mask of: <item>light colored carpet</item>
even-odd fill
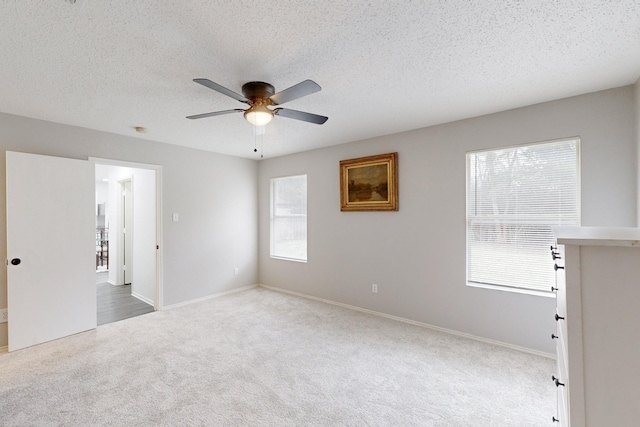
[[[4,426],[304,426],[546,426],[555,412],[555,388],[549,379],[555,368],[555,361],[375,316],[258,287],[187,306],[104,325],[92,331],[0,356],[0,424]]]

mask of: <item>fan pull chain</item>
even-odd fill
[[[258,138],[260,141],[261,150],[261,154],[260,157],[263,158],[263,136],[265,132],[265,126],[253,126],[254,144],[254,152],[257,153]]]

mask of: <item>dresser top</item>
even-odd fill
[[[615,246],[640,247],[640,228],[626,227],[589,227],[567,226],[556,226],[552,228],[558,244],[573,245]]]

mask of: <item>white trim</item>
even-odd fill
[[[556,355],[552,353],[547,353],[523,347],[481,337],[416,321],[383,313],[359,307],[333,301],[297,292],[262,284],[257,285],[266,289],[289,294],[313,300],[330,304],[357,311],[382,317],[401,322],[441,332],[490,344],[522,352],[540,356],[551,359],[555,359]]]
[[[115,166],[130,168],[139,169],[152,169],[156,170],[162,167],[160,165],[143,163],[104,158],[94,157],[90,156],[87,160],[96,164],[101,164]]]
[[[132,292],[131,295],[132,296],[149,305],[154,306],[154,302],[152,300],[145,297],[139,294]]]
[[[307,260],[305,259],[292,258],[279,256],[275,256],[271,255],[270,257],[271,259],[275,259],[289,261],[304,263],[307,263]]]
[[[280,180],[303,177],[305,178],[305,205],[306,205],[308,197],[307,187],[308,189],[308,174],[304,173],[303,174],[282,176],[280,177],[274,177],[270,178],[270,190],[269,194],[270,206],[270,213],[269,211],[270,219],[269,232],[270,248],[269,255],[271,259],[276,259],[296,262],[307,263],[308,257],[308,239],[305,239],[305,245],[307,246],[307,250],[305,254],[305,258],[299,258],[276,255],[274,255],[274,221],[276,218],[275,212],[274,197],[275,197],[274,190],[276,180]],[[279,216],[280,218],[285,217],[289,218],[294,217],[300,217],[304,216],[305,220],[305,232],[308,232],[308,211],[303,215],[297,215]]]
[[[469,154],[484,153],[498,150],[519,148],[536,145],[550,144],[575,140],[579,142],[581,138],[578,134],[573,136],[568,136],[552,139],[539,141],[529,142],[524,142],[518,143],[497,147],[490,147],[466,151],[465,154]],[[578,152],[580,151],[578,147]]]
[[[480,283],[467,281],[466,285],[470,287],[493,290],[504,292],[518,293],[549,298],[556,298],[556,294],[554,292],[550,292],[537,290],[533,290],[525,288],[519,288],[497,285]]]
[[[234,289],[213,294],[207,296],[186,301],[162,307],[162,310],[167,310],[176,308],[192,304],[223,296],[243,291],[255,288],[261,285],[250,285],[239,288]]]
[[[156,293],[155,297],[154,310],[158,311],[162,309],[164,295],[163,292],[163,201],[162,194],[163,196],[162,166],[156,166],[155,170],[156,172],[156,248]]]

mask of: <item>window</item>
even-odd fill
[[[570,139],[544,143],[540,143],[495,150],[478,151],[467,154],[467,281],[469,285],[496,286],[505,289],[549,292],[556,281],[549,247],[554,243],[552,225],[580,225],[580,208],[579,139]]]
[[[271,179],[271,257],[307,262],[307,175],[301,175]]]

